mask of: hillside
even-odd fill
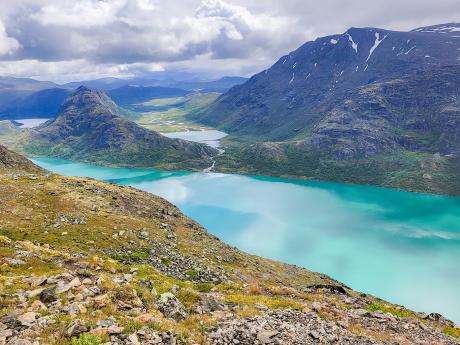
[[[445,24],[416,30],[409,32],[400,32],[371,28],[353,28],[340,35],[327,36],[305,44],[295,51],[283,57],[270,68],[254,76],[243,85],[234,87],[219,98],[203,112],[193,115],[198,121],[230,132],[237,140],[228,143],[230,147],[228,157],[222,157],[222,169],[234,169],[265,174],[301,176],[359,183],[368,183],[413,190],[460,195],[459,178],[457,173],[451,174],[459,164],[460,145],[458,120],[459,116],[460,62],[458,58],[460,24]],[[277,149],[266,153],[270,158],[267,164],[257,158],[257,152],[266,145]],[[435,155],[436,169],[423,169],[424,161]],[[277,161],[282,162],[282,167],[276,165]]]
[[[204,169],[211,164],[211,157],[215,154],[215,150],[205,145],[190,142],[176,139],[169,139],[153,131],[148,130],[136,124],[117,115],[120,109],[105,93],[80,87],[75,93],[67,98],[62,107],[57,118],[44,124],[37,128],[24,131],[17,137],[13,146],[31,155],[41,155],[66,158],[111,165],[174,169]]]
[[[399,344],[404,342],[414,344],[459,344],[460,329],[438,314],[420,314],[356,292],[323,275],[293,266],[246,254],[221,242],[165,200],[135,189],[81,178],[70,178],[41,173],[16,175],[7,170],[0,172],[0,330],[0,342],[8,344],[36,344],[64,345],[71,344],[252,344]],[[22,169],[24,159],[1,148],[0,157],[14,155],[21,164],[10,168]]]
[[[166,87],[154,86],[143,86],[125,85],[125,86],[108,91],[108,94],[118,105],[125,106],[133,105],[137,103],[140,103],[154,99],[175,97],[186,96],[189,92],[183,89]]]
[[[9,150],[3,146],[0,145],[0,172],[6,173],[4,172],[29,173],[42,173],[43,169],[35,165],[24,157],[14,152]]]
[[[50,89],[40,90],[24,97],[16,98],[8,102],[0,107],[0,119],[42,118],[54,118],[65,99],[73,92],[69,89],[57,88],[52,88]]]

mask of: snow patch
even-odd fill
[[[411,48],[406,52],[403,54],[407,55],[417,46],[414,46]]]
[[[331,44],[336,45],[338,42],[339,41],[335,39],[331,39],[330,42]]]
[[[311,73],[309,73],[306,77],[307,80],[311,75]]]
[[[355,43],[351,35],[347,33],[348,38],[351,44],[353,49],[354,49],[357,54],[358,51],[358,44]]]
[[[294,72],[290,81],[289,80],[289,85],[291,85],[295,78],[295,74]]]
[[[295,62],[292,67],[294,70],[296,68],[297,64],[297,62]]]
[[[375,50],[376,49],[377,49],[380,44],[385,40],[388,35],[385,35],[381,40],[380,37],[380,33],[376,32],[375,35],[375,41],[373,46],[370,50],[368,58],[367,57],[366,62],[368,62],[372,55]]]

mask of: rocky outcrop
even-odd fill
[[[3,146],[0,145],[0,171],[18,172],[35,173],[41,173],[45,171],[37,166],[21,155],[9,150]]]

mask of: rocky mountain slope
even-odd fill
[[[281,174],[369,183],[400,187],[392,181],[370,179],[361,172],[356,170],[357,177],[341,179],[339,175],[326,174],[319,160],[327,161],[328,169],[346,170],[355,166],[368,166],[372,160],[383,162],[389,175],[399,170],[412,172],[403,176],[405,189],[460,194],[460,189],[452,187],[458,182],[458,175],[447,175],[438,180],[430,179],[434,172],[419,168],[424,160],[437,153],[440,170],[455,170],[460,158],[459,122],[460,104],[459,98],[460,90],[460,24],[444,24],[414,30],[410,32],[398,32],[372,28],[352,28],[342,34],[323,37],[305,44],[295,51],[283,57],[269,69],[254,76],[243,85],[232,88],[205,111],[194,116],[200,121],[223,129],[238,137],[239,141],[268,143],[279,152],[274,158],[280,161],[295,155],[296,171],[290,170],[291,163],[284,163],[285,168],[263,169],[263,173],[271,170],[272,174]],[[259,170],[263,161],[246,164],[240,146],[231,158],[242,168],[249,171]],[[245,155],[257,159],[256,151],[260,151],[264,144],[244,146]],[[371,176],[383,174],[384,170],[372,172]],[[311,165],[299,167],[299,160]]]
[[[425,315],[355,292],[326,276],[296,267],[246,254],[221,242],[165,200],[135,189],[81,178],[69,178],[23,168],[23,158],[2,148],[0,152],[1,161],[18,161],[20,165],[0,171],[0,309],[0,344],[14,345],[179,344],[459,344],[460,329],[438,314]]]
[[[24,157],[14,152],[9,150],[3,146],[0,145],[0,172],[15,172],[38,173],[42,173],[43,171],[42,169],[34,164]]]
[[[211,157],[217,152],[206,145],[175,139],[171,139],[141,127],[136,124],[117,115],[120,109],[104,92],[91,90],[81,86],[75,93],[68,97],[62,106],[57,118],[44,124],[37,128],[26,131],[17,137],[15,146],[28,154],[52,156],[113,165],[176,169],[186,168],[191,169],[203,169],[211,165]]]

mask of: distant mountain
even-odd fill
[[[37,128],[26,131],[15,147],[19,148],[29,154],[59,157],[105,164],[154,168],[182,168],[201,169],[211,165],[211,157],[217,152],[206,145],[175,139],[168,138],[139,126],[134,123],[116,115],[119,108],[104,92],[91,90],[85,87],[81,87],[64,102],[57,118],[44,124]]]
[[[152,78],[132,78],[128,79],[110,78],[104,78],[92,80],[72,82],[62,85],[65,87],[76,88],[80,86],[85,86],[90,88],[108,91],[121,88],[128,85],[132,86],[155,87],[161,87],[181,89],[189,91],[216,92],[224,92],[230,89],[232,87],[243,83],[248,79],[241,77],[224,77],[217,80],[206,81],[193,79],[179,80],[171,78],[158,79]]]
[[[41,118],[54,118],[63,102],[72,92],[70,89],[52,88],[38,91],[24,97],[16,98],[0,107],[0,119]]]
[[[127,85],[107,92],[110,97],[118,104],[122,106],[130,105],[147,101],[153,99],[174,97],[178,97],[187,95],[190,92],[182,89],[166,87],[152,86],[139,86]]]
[[[242,77],[224,77],[214,81],[205,81],[207,82],[199,81],[190,81],[176,82],[169,85],[172,86],[192,91],[213,92],[225,92],[234,86],[242,84],[249,79]]]
[[[238,149],[234,158],[223,164],[235,164],[245,170],[276,174],[282,174],[386,185],[409,189],[435,191],[460,191],[460,187],[455,187],[459,174],[455,171],[460,153],[460,59],[460,24],[445,24],[415,29],[410,32],[399,32],[373,28],[352,28],[342,34],[324,37],[305,44],[295,51],[283,57],[270,68],[254,76],[244,84],[231,89],[195,118],[204,123],[218,127],[253,144]],[[391,179],[384,175],[398,170],[411,171],[407,176]],[[437,153],[434,164],[424,163],[424,159]],[[268,154],[274,161],[267,160],[261,152]]]
[[[94,89],[105,90],[105,91],[110,90],[121,87],[130,83],[127,80],[118,78],[110,77],[105,78],[101,78],[93,80],[89,80],[81,81],[71,82],[64,84],[64,86],[75,89],[81,86],[83,86]]]

